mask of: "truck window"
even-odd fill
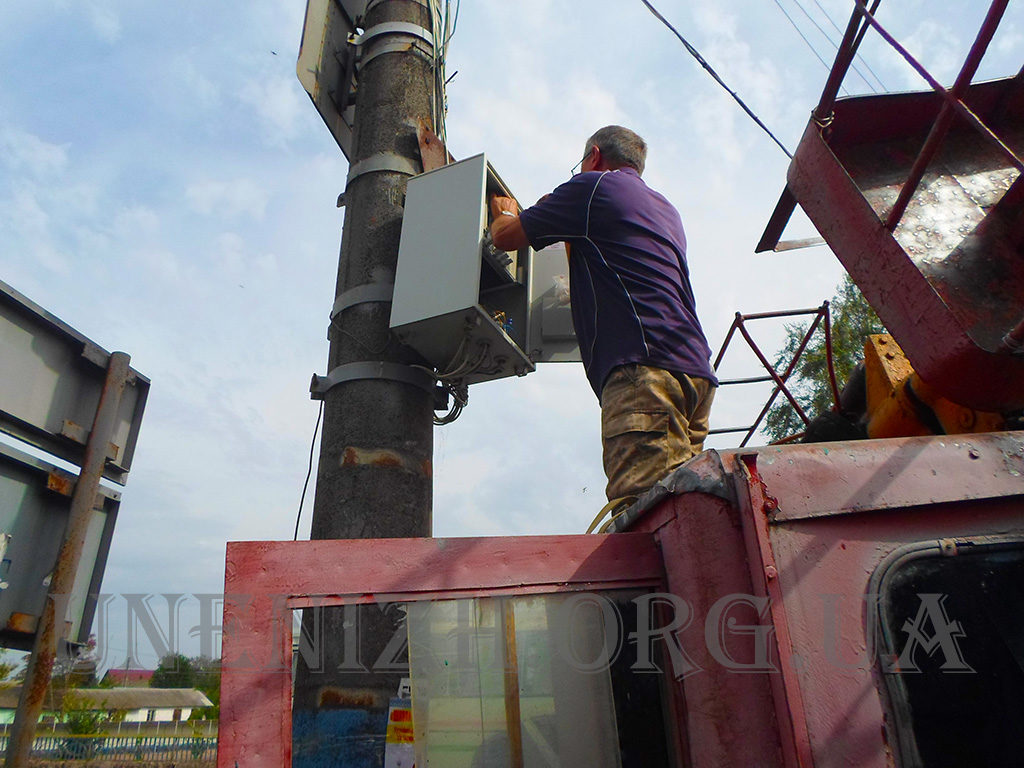
[[[890,703],[890,725],[895,734],[901,765],[929,768],[1019,764],[1024,742],[1020,725],[1024,720],[1024,542],[1014,542],[919,546],[890,565],[879,583],[879,662]]]
[[[627,637],[635,628],[636,609],[630,592],[606,592],[598,594],[573,593],[408,603],[407,614],[417,764],[464,768],[522,768],[585,765],[591,768],[658,768],[669,764],[663,701],[666,688],[663,673],[639,673],[629,669],[635,659]]]

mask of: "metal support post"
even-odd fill
[[[130,356],[122,352],[113,352],[110,358],[94,421],[85,450],[83,464],[73,492],[67,526],[36,632],[33,650],[28,665],[5,757],[5,768],[23,768],[28,765],[32,745],[60,642],[65,642],[65,613],[81,558],[83,546],[108,452],[109,443],[115,428],[120,400],[129,377]]]

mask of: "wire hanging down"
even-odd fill
[[[764,123],[722,79],[702,56],[648,0],[641,0],[651,13],[667,27],[680,41],[691,55],[736,102],[779,147],[791,160],[793,155]]]
[[[293,541],[297,541],[302,510],[306,493],[308,488],[308,484],[312,473],[316,438],[320,425],[324,409],[324,401],[321,400],[310,449],[308,471],[304,483],[299,505],[295,527]]]

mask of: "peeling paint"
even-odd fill
[[[371,449],[348,446],[342,452],[340,462],[341,466],[371,466],[405,471],[421,476],[432,477],[432,462],[428,459],[420,459],[389,449]]]

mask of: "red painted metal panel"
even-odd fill
[[[757,462],[758,470],[770,494],[778,500],[778,510],[772,514],[775,522],[860,511],[894,509],[940,503],[1024,495],[1024,431],[988,434],[886,439],[760,448]]]
[[[793,765],[810,766],[814,764],[805,713],[803,695],[794,660],[795,656],[778,570],[768,526],[768,513],[776,508],[777,500],[767,492],[757,471],[757,453],[738,457],[737,469],[745,470],[748,504],[741,503],[752,582],[756,594],[770,599],[770,617],[777,645],[778,667],[780,674],[772,677],[773,693],[782,741]]]
[[[475,595],[563,591],[567,589],[597,589],[660,585],[663,578],[662,558],[653,537],[645,532],[602,536],[548,536],[505,538],[332,540],[305,542],[229,542],[226,561],[220,732],[218,754],[218,768],[280,768],[291,764],[291,608],[309,596],[336,596],[343,602],[360,602],[384,595],[404,594],[411,599],[447,599],[454,593]]]
[[[944,272],[934,266],[927,277],[888,230],[829,145],[838,151],[842,140],[834,133],[827,144],[820,127],[812,121],[807,127],[788,174],[789,187],[922,377],[952,400],[984,410],[1002,410],[1024,407],[1024,357],[996,352],[1000,338],[1020,318],[1003,316],[1020,306],[1012,301],[960,302],[956,298],[988,287],[982,255],[955,254]],[[1020,269],[1000,251],[999,263],[1007,274],[1019,275]],[[992,232],[980,226],[975,232],[978,238],[994,236]],[[972,323],[967,315],[984,307],[984,312]],[[858,123],[852,113],[842,123]],[[928,256],[937,260],[948,254],[941,252]],[[1017,277],[1005,282],[1016,286]],[[910,108],[902,110],[905,115],[914,113]],[[897,107],[889,96],[890,109]],[[908,103],[919,97],[907,96]]]
[[[698,492],[670,498],[633,522],[631,530],[652,530],[662,546],[669,589],[692,605],[694,616],[680,636],[689,655],[702,670],[683,680],[682,720],[692,765],[866,766],[892,768],[895,762],[886,740],[884,705],[868,644],[864,596],[872,573],[890,553],[907,543],[960,537],[1014,535],[1024,538],[1024,432],[949,438],[939,437],[774,447],[722,454],[722,483],[732,477],[738,497],[736,504]],[[741,673],[723,666],[711,651],[706,619],[716,602],[732,594],[771,596],[770,610],[759,623],[772,629],[775,640],[774,673]],[[704,475],[713,471],[713,462],[694,464]],[[733,645],[749,655],[751,646]]]
[[[722,664],[708,641],[709,624],[713,635],[717,628],[713,613],[720,600],[736,595],[751,595],[757,592],[751,582],[739,510],[719,497],[697,493],[671,497],[636,522],[634,530],[653,530],[662,548],[669,591],[685,600],[692,612],[690,620],[678,633],[681,644],[697,669],[683,679],[680,729],[691,766],[762,766],[766,768],[797,765],[790,749],[787,756],[780,740],[769,674],[739,672]],[[755,656],[753,636],[735,635],[729,639],[728,652],[736,660],[747,664]],[[753,615],[747,623],[758,623]]]
[[[906,543],[1013,533],[1024,537],[1024,506],[1019,499],[1001,499],[897,510],[876,514],[849,514],[773,524],[770,529],[771,542],[801,686],[816,768],[837,768],[855,765],[865,768],[891,768],[894,762],[884,729],[883,700],[867,633],[866,618],[870,607],[865,600],[870,576],[886,556]]]

